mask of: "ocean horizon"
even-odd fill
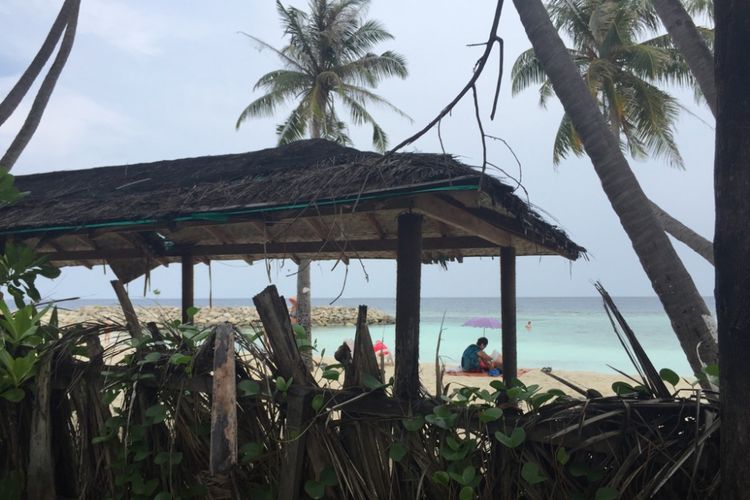
[[[554,369],[605,372],[615,373],[607,364],[628,373],[634,370],[607,317],[600,297],[517,297],[518,362],[520,367],[537,368],[548,366]],[[423,297],[421,302],[420,359],[425,362],[433,362],[442,321],[443,331],[440,356],[447,365],[458,365],[463,348],[481,336],[489,338],[488,352],[501,349],[501,331],[463,326],[464,322],[475,317],[491,317],[500,319],[500,297]],[[633,330],[657,369],[669,368],[687,377],[693,373],[657,297],[615,297],[615,303]],[[354,337],[354,327],[315,327],[312,334],[319,353],[330,356],[343,341]],[[348,297],[338,299],[333,305],[351,307],[363,304],[395,315],[395,298]],[[370,329],[373,339],[381,339],[394,351],[394,325],[373,325]],[[132,298],[135,306],[172,307],[181,305],[178,298]],[[117,305],[116,299],[79,299],[60,303],[59,307],[72,309],[93,305]],[[213,298],[214,307],[232,307],[253,305],[250,298]],[[313,297],[313,306],[328,306],[333,298]],[[208,307],[208,298],[196,298],[197,307]],[[714,310],[713,297],[706,297],[709,307]],[[531,329],[525,328],[530,320]]]

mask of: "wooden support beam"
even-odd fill
[[[398,219],[397,282],[396,298],[395,357],[395,374],[394,395],[399,398],[408,399],[418,399],[421,386],[419,376],[419,338],[422,248],[422,215],[412,213],[403,213]]]
[[[376,233],[380,239],[387,239],[387,234],[378,220],[376,215],[372,213],[366,213],[365,216]]]
[[[215,226],[201,226],[201,229],[215,239],[220,243],[224,245],[229,244],[233,241],[232,237],[225,232],[221,227]],[[254,263],[253,258],[249,255],[242,256],[244,261],[251,265]]]
[[[221,245],[176,245],[164,254],[168,257],[174,259],[186,252],[190,252],[195,256],[209,256],[213,257],[251,255],[260,260],[266,255],[278,257],[295,255],[300,258],[315,258],[316,254],[325,253],[341,254],[341,242],[293,242],[269,243],[265,245],[261,243],[240,243]],[[40,255],[48,256],[53,261],[78,261],[88,259],[137,259],[143,257],[143,252],[135,248],[116,248],[88,251],[40,252]],[[474,236],[423,239],[424,250],[453,250],[492,249],[498,247],[485,239]],[[350,254],[372,252],[395,252],[398,246],[396,238],[383,240],[350,240],[346,242],[346,252]]]
[[[192,323],[192,318],[189,317],[188,310],[194,306],[194,263],[192,254],[186,253],[181,256],[182,295],[182,322],[186,324],[188,323]]]
[[[237,462],[237,400],[234,341],[234,331],[232,326],[226,323],[215,328],[215,336],[213,366],[213,379],[210,446],[210,474],[218,474],[228,472]]]
[[[115,292],[123,312],[126,321],[126,325],[131,336],[136,339],[139,339],[143,337],[139,321],[134,308],[122,283],[118,280],[112,280],[111,284]]]
[[[323,223],[317,218],[309,217],[304,217],[306,218],[301,218],[320,239],[322,241],[326,241],[330,239],[335,239],[330,236],[331,231],[324,227]]]
[[[482,238],[499,246],[508,246],[512,243],[510,234],[499,227],[477,217],[469,212],[458,202],[452,203],[434,196],[417,198],[415,202],[415,211],[424,214],[428,217]]]
[[[501,282],[501,308],[502,330],[503,377],[505,385],[509,388],[511,383],[517,377],[517,342],[516,293],[516,253],[514,247],[502,247],[500,252]]]

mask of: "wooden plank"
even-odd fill
[[[439,221],[473,235],[479,236],[499,246],[507,246],[511,244],[511,235],[506,231],[470,213],[459,202],[451,203],[435,196],[416,198],[415,203],[415,211],[425,214],[429,218]]]
[[[32,409],[29,448],[29,458],[26,490],[27,498],[37,500],[53,500],[57,498],[55,484],[55,467],[52,448],[52,426],[50,410],[52,365],[52,357],[48,355],[41,359],[39,371],[36,376],[36,392]]]
[[[215,337],[213,367],[213,375],[210,448],[210,470],[211,474],[227,472],[237,463],[237,397],[235,365],[234,336],[233,326],[224,323],[215,329]]]
[[[341,241],[311,242],[292,241],[263,244],[259,243],[244,243],[213,245],[175,245],[164,254],[171,259],[180,258],[180,254],[190,251],[194,256],[251,256],[257,261],[268,255],[279,256],[288,256],[295,255],[300,258],[313,258],[320,253],[331,253],[341,255]],[[143,257],[143,253],[136,248],[113,248],[113,249],[65,251],[61,252],[39,252],[54,261],[78,261],[88,259],[110,260],[115,259],[138,259]],[[497,245],[477,236],[457,236],[442,238],[424,238],[423,243],[424,250],[458,250],[469,251],[473,249],[494,249]],[[346,253],[353,257],[360,253],[373,252],[396,252],[398,245],[398,239],[387,239],[383,240],[346,240]]]
[[[370,224],[373,228],[380,239],[387,239],[387,234],[380,223],[376,215],[372,213],[367,213],[365,215]]]
[[[119,280],[112,280],[111,284],[115,292],[125,317],[127,328],[132,338],[141,339],[143,336],[139,321],[134,308],[125,288]]]
[[[181,300],[182,318],[183,324],[192,323],[192,318],[189,317],[188,310],[194,306],[194,268],[193,255],[190,253],[186,253],[181,256],[181,272],[182,296]]]
[[[305,365],[296,343],[285,299],[279,296],[275,286],[271,285],[252,298],[264,327],[264,333],[273,351],[280,375],[287,379],[293,378],[295,384],[317,386],[316,382]]]
[[[300,498],[304,473],[304,459],[306,452],[307,431],[305,432],[308,422],[311,416],[311,404],[312,396],[309,392],[301,395],[290,395],[287,407],[286,427],[289,434],[290,440],[285,444],[282,468],[284,479],[280,481],[278,497],[279,500],[296,500]]]
[[[516,293],[516,256],[514,247],[502,247],[500,259],[501,273],[501,308],[502,330],[503,377],[505,385],[509,387],[511,382],[517,378],[517,342]]]
[[[421,386],[419,376],[419,337],[422,246],[422,215],[407,212],[398,217],[397,277],[395,341],[395,373],[394,396],[408,400],[418,398]]]

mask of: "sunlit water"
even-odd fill
[[[615,335],[599,298],[589,297],[572,297],[568,298],[517,298],[518,366],[531,368],[549,366],[556,369],[610,372],[608,364],[625,371],[632,371],[630,361]],[[498,298],[423,298],[421,306],[420,360],[433,362],[442,315],[446,313],[440,353],[447,365],[458,364],[464,348],[483,334],[490,339],[489,351],[501,348],[501,331],[461,326],[467,319],[480,316],[499,317],[500,303]],[[638,338],[657,369],[667,367],[687,376],[691,371],[658,299],[647,297],[615,298],[618,307]],[[325,351],[330,356],[345,339],[354,337],[354,327],[314,327],[313,335],[319,352]],[[378,298],[361,299],[340,299],[335,305],[352,306],[363,304],[395,315],[395,300]],[[376,326],[370,329],[373,339],[381,338],[394,351],[394,325]],[[251,305],[247,299],[215,299],[214,306],[230,306]],[[96,303],[106,305],[115,301],[76,301],[65,306],[77,307]],[[178,306],[180,301],[172,299],[158,299],[162,306]],[[329,299],[313,299],[313,305],[328,305]],[[151,300],[134,300],[138,305],[155,305]],[[531,331],[524,328],[528,321],[532,322]],[[198,305],[206,305],[205,301],[198,300]]]

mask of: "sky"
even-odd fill
[[[14,175],[249,151],[275,146],[275,119],[254,119],[235,131],[236,116],[258,95],[251,88],[260,76],[279,67],[279,62],[269,50],[261,51],[242,32],[252,34],[275,46],[283,46],[282,32],[272,0],[175,1],[133,0],[83,0],[76,41],[41,124],[13,171]],[[511,63],[530,45],[511,2],[506,2],[499,29],[505,44],[502,89],[496,120],[489,119],[499,60],[493,58],[477,86],[485,133],[505,139],[520,160],[521,169],[504,143],[489,141],[489,160],[521,180],[532,204],[588,251],[589,260],[568,261],[560,257],[519,257],[516,286],[519,296],[595,296],[592,282],[599,280],[614,296],[646,296],[655,295],[587,157],[564,160],[557,168],[552,165],[552,144],[563,109],[556,100],[542,110],[534,87],[512,97],[510,90]],[[434,117],[466,83],[483,48],[467,46],[486,40],[496,2],[435,0],[428,2],[379,0],[370,7],[369,16],[382,22],[396,39],[378,46],[378,51],[397,50],[408,60],[409,78],[384,81],[376,91],[414,118],[412,123],[381,107],[370,110],[395,144],[418,130]],[[679,118],[677,140],[685,161],[685,170],[673,169],[660,159],[629,162],[646,194],[660,206],[704,236],[713,238],[713,119],[706,107],[695,103],[690,90],[674,90],[687,111]],[[0,10],[0,96],[6,94],[35,55],[60,7],[62,0],[2,0]],[[250,297],[272,282],[286,295],[295,294],[294,266],[287,262],[247,264],[233,261],[215,261],[210,268],[200,263],[196,268],[196,297],[235,298]],[[395,263],[379,261],[352,262],[348,271],[332,262],[314,263],[312,293],[320,297],[391,297],[395,295]],[[426,297],[499,296],[499,259],[475,258],[443,268],[423,265],[422,295]],[[78,297],[95,300],[115,297],[108,282],[115,276],[105,269],[66,268],[58,279],[39,283],[43,295],[49,298]],[[443,123],[441,132],[446,150],[470,165],[481,165],[482,149],[471,99],[465,99]],[[140,279],[130,284],[131,296],[180,297],[179,264],[153,271],[148,288]],[[713,294],[713,268],[679,242],[673,243],[703,296]],[[31,95],[0,130],[0,147],[4,152],[24,120],[31,101]],[[406,150],[440,152],[440,143],[435,130]],[[354,147],[371,150],[370,128],[351,128]],[[304,7],[305,2],[289,1],[290,5]]]

